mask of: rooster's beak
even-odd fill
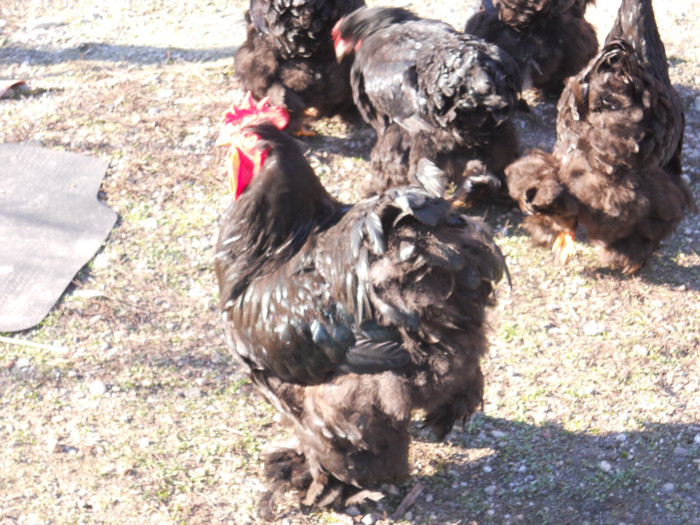
[[[237,181],[237,175],[239,171],[240,167],[240,159],[241,153],[238,147],[234,147],[227,152],[227,158],[228,162],[227,164],[229,179],[229,185],[232,196],[236,197]]]
[[[337,61],[341,62],[345,55],[350,54],[353,50],[353,46],[352,42],[338,38],[334,44]]]

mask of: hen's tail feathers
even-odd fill
[[[446,173],[427,158],[423,158],[419,160],[415,176],[420,185],[433,197],[439,198],[444,196],[448,185],[448,177]]]
[[[449,201],[453,210],[461,206],[476,189],[483,189],[483,187],[496,191],[500,188],[500,180],[494,175],[487,171],[485,166],[479,161],[474,160],[469,162],[465,171],[469,170],[470,166],[474,163],[480,164],[484,168],[468,177],[462,185],[455,192]],[[430,160],[424,158],[419,161],[415,176],[425,191],[433,197],[439,198],[444,196],[448,183],[448,178],[444,171],[439,168]],[[474,221],[472,225],[475,236],[481,245],[487,247],[491,255],[489,259],[497,273],[490,276],[493,282],[499,281],[504,274],[507,278],[510,287],[512,287],[510,276],[504,257],[500,249],[494,241],[487,227],[480,222]],[[416,210],[412,210],[415,214]]]

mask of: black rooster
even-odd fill
[[[548,96],[559,97],[566,79],[580,71],[596,53],[598,45],[595,30],[583,17],[589,0],[497,0],[493,1],[483,0],[483,9],[468,20],[465,31],[496,44],[516,59],[521,68],[524,88],[535,87]]]
[[[506,270],[502,256],[481,222],[454,211],[450,203],[421,188],[396,188],[352,206],[339,203],[326,192],[294,140],[268,122],[249,127],[266,119],[271,108],[251,105],[252,111],[235,109],[227,115],[223,143],[230,145],[237,198],[222,216],[215,265],[228,344],[264,397],[295,424],[298,445],[276,451],[267,456],[266,469],[269,478],[305,491],[305,505],[326,505],[336,500],[348,487],[364,487],[381,480],[402,478],[408,476],[409,414],[418,407],[426,411],[425,423],[440,437],[481,406],[484,381],[479,362],[487,349],[483,309],[491,300],[494,286]],[[275,113],[278,128],[285,124]]]
[[[571,79],[558,104],[557,139],[552,155],[535,150],[506,169],[510,194],[530,216],[524,223],[536,243],[553,246],[564,262],[568,257],[577,224],[585,226],[590,240],[601,247],[601,261],[626,273],[634,273],[642,267],[661,240],[671,234],[688,210],[697,211],[690,192],[682,177],[681,153],[683,140],[684,118],[680,99],[669,80],[665,51],[656,26],[651,0],[623,0],[613,27],[600,54],[577,76]]]
[[[350,59],[337,63],[332,44],[331,31],[338,18],[365,4],[364,0],[251,0],[246,17],[248,24],[247,39],[235,55],[235,69],[243,90],[252,92],[256,98],[270,97],[271,102],[290,111],[294,121],[290,126],[298,130],[306,117],[328,116],[354,110],[349,82]]]
[[[473,36],[461,34],[442,21],[421,19],[403,8],[360,8],[343,18],[332,31],[338,58],[354,52],[355,58],[351,71],[351,83],[354,100],[362,116],[377,132],[377,142],[371,154],[373,172],[380,174],[373,179],[373,192],[413,180],[420,159],[429,159],[442,169],[459,185],[469,177],[498,186],[504,169],[518,155],[518,135],[510,119],[517,105],[520,83],[518,68],[512,59],[495,46]]]

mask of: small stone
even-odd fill
[[[408,510],[404,515],[404,519],[407,521],[412,521],[413,517],[413,515],[412,511]]]
[[[589,336],[595,336],[603,334],[605,331],[605,327],[601,324],[594,321],[590,321],[583,326],[583,331],[584,335]]]
[[[527,472],[527,467],[524,465],[523,465],[519,467],[518,470],[519,473],[523,473]]]
[[[492,435],[497,439],[501,439],[505,437],[506,437],[507,434],[504,432],[496,430],[494,430],[493,432],[492,430]]]
[[[647,348],[643,345],[638,344],[633,347],[633,350],[634,354],[639,356],[644,357],[648,356],[649,352]]]
[[[612,469],[612,465],[607,461],[604,460],[600,462],[599,467],[599,468],[605,472],[610,472]]]
[[[99,380],[94,380],[88,387],[91,394],[96,396],[100,396],[105,394],[107,390],[106,386],[103,382]]]
[[[116,474],[119,476],[126,476],[135,474],[135,469],[132,464],[126,463],[119,463],[116,467]]]
[[[684,447],[678,446],[673,450],[674,455],[679,456],[688,456],[689,454],[689,450]]]
[[[149,439],[150,438],[145,437],[138,439],[137,443],[140,448],[145,448],[149,447],[151,443]]]
[[[486,514],[491,517],[495,515],[495,510],[491,509],[489,509]]]
[[[25,368],[29,367],[30,363],[29,359],[25,357],[21,357],[23,358],[19,358],[15,363],[16,368]]]
[[[428,494],[425,496],[425,500],[427,503],[431,503],[433,500],[433,496],[432,494]]]
[[[92,267],[94,269],[104,269],[108,267],[110,263],[110,255],[106,252],[102,252],[96,256],[93,260]]]
[[[377,519],[374,515],[370,513],[371,514],[367,514],[362,518],[361,523],[364,525],[373,525],[376,523]]]
[[[486,473],[490,473],[492,472],[492,468],[489,466],[487,465],[483,467],[483,471]]]
[[[47,452],[52,453],[57,453],[62,452],[63,448],[59,443],[59,440],[54,436],[52,436],[47,440],[46,447]]]
[[[674,491],[675,489],[675,485],[672,483],[665,483],[662,487],[662,491],[666,493],[669,493]]]
[[[115,466],[110,464],[100,468],[99,473],[100,476],[107,476],[115,473],[116,472],[116,468]]]
[[[620,442],[624,442],[628,439],[627,438],[626,434],[622,433],[616,435],[615,439]]]
[[[484,490],[487,495],[493,495],[497,490],[497,486],[495,485],[491,485],[487,487]]]
[[[158,222],[157,218],[153,217],[148,217],[139,222],[145,229],[152,230],[156,230],[158,227]]]
[[[697,434],[696,434],[693,440],[694,445],[699,446],[700,446],[700,433],[699,433]]]
[[[345,513],[349,516],[354,518],[355,517],[359,516],[361,513],[360,509],[356,506],[351,506],[346,508]]]
[[[400,492],[398,487],[397,486],[393,484],[388,484],[390,485],[386,486],[386,490],[389,494],[394,495],[399,495]]]

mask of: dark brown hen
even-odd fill
[[[328,116],[354,110],[349,82],[350,59],[338,64],[334,54],[331,37],[331,30],[339,18],[364,4],[364,0],[250,0],[250,7],[246,14],[247,26],[247,39],[235,54],[235,71],[243,89],[251,92],[258,98],[269,97],[273,104],[283,107],[291,112],[293,119],[292,127],[298,128],[306,117]]]
[[[382,480],[407,477],[410,411],[421,408],[426,412],[425,422],[442,438],[456,422],[470,416],[482,403],[483,383],[480,361],[487,349],[483,309],[492,299],[493,287],[506,271],[503,258],[481,222],[456,212],[448,202],[421,188],[396,188],[352,206],[340,204],[326,192],[293,139],[269,124],[245,129],[232,154],[237,166],[244,166],[245,149],[265,152],[259,169],[221,218],[215,263],[227,342],[260,392],[278,410],[294,423],[298,444],[272,452],[266,459],[266,473],[271,480],[305,491],[303,502],[308,505],[325,505],[337,499],[348,487],[364,487]]]
[[[592,0],[497,0],[493,2],[484,0],[482,9],[468,20],[465,31],[480,37],[501,47],[519,63],[523,77],[523,88],[535,87],[549,96],[559,96],[567,78],[579,72],[597,52],[598,45],[595,30],[583,17],[587,5]]]
[[[444,170],[453,182],[460,184],[469,177],[498,186],[505,166],[518,156],[518,136],[511,119],[516,107],[520,88],[518,67],[501,49],[473,36],[461,34],[442,21],[422,19],[403,8],[360,8],[341,20],[333,32],[338,57],[354,52],[355,58],[351,72],[353,96],[362,116],[377,132],[377,142],[371,155],[374,176],[369,191],[375,192],[413,180],[420,159],[427,158]]]
[[[558,104],[557,139],[552,155],[536,150],[507,168],[509,191],[529,215],[524,224],[538,244],[552,245],[565,261],[567,256],[565,239],[572,238],[577,224],[584,226],[591,242],[601,247],[601,262],[632,274],[642,267],[661,240],[672,233],[687,211],[697,211],[690,192],[682,177],[681,154],[683,138],[684,118],[680,99],[669,80],[664,47],[658,33],[650,0],[623,0],[614,25],[600,54],[577,76],[571,79]]]

